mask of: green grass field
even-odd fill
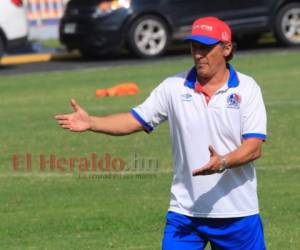
[[[150,135],[143,133],[136,134],[125,137],[112,137],[91,133],[70,133],[59,128],[53,118],[56,113],[70,112],[69,99],[73,97],[92,114],[104,115],[109,113],[126,111],[143,101],[152,89],[167,76],[188,69],[193,63],[188,57],[184,59],[142,65],[63,72],[1,77],[0,82],[1,123],[0,138],[0,249],[121,249],[159,249],[164,225],[164,218],[168,207],[172,168],[170,142],[167,123],[162,125]],[[237,70],[254,76],[262,88],[268,113],[268,139],[264,147],[264,155],[257,163],[261,213],[265,224],[265,232],[268,249],[277,250],[298,250],[300,245],[300,135],[298,127],[300,123],[300,75],[299,64],[300,52],[287,52],[236,56],[233,62]],[[100,160],[107,152],[113,159],[122,158],[130,166],[133,157],[158,159],[159,165],[158,171],[145,175],[143,169],[138,169],[139,175],[135,174],[106,176],[102,178],[85,177],[76,170],[57,168],[50,170],[50,154],[55,155],[56,159],[84,158],[88,159],[94,151]],[[135,96],[125,97],[95,98],[94,90],[127,81],[138,82],[142,92]],[[32,170],[24,171],[24,156],[27,152],[32,155]],[[41,154],[46,158],[46,171],[39,171]],[[14,169],[13,158],[14,154],[19,159],[19,170]]]

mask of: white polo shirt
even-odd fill
[[[171,189],[171,198],[169,210],[189,216],[218,218],[241,217],[259,213],[258,205],[256,177],[254,161],[237,168],[227,170],[223,172],[210,175],[193,177],[192,170],[206,164],[211,157],[207,146],[212,145],[219,154],[224,155],[234,150],[240,146],[243,138],[259,138],[265,141],[266,135],[266,113],[260,88],[252,77],[236,72],[232,66],[228,64],[230,75],[228,82],[212,96],[208,102],[204,93],[197,91],[199,86],[196,79],[196,71],[194,67],[189,71],[168,78],[152,91],[151,95],[140,105],[130,111],[138,121],[142,124],[146,131],[150,132],[163,121],[168,120],[172,142],[174,176]]]

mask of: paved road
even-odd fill
[[[164,56],[158,59],[146,60],[138,59],[133,57],[129,55],[122,55],[117,57],[98,59],[100,60],[85,60],[80,58],[74,59],[62,60],[46,62],[11,65],[3,66],[5,65],[0,65],[0,73],[2,76],[5,75],[28,74],[42,72],[59,71],[63,71],[76,70],[88,68],[111,67],[121,65],[125,65],[157,62],[158,61],[183,58],[189,58],[189,50],[185,48],[174,48]],[[300,51],[300,48],[287,48],[279,46],[275,44],[266,44],[268,45],[258,46],[254,48],[249,47],[237,50],[235,54],[260,53],[267,53],[277,51],[296,50]]]
[[[185,53],[169,54],[161,58],[154,59],[150,60],[146,60],[134,58],[127,55],[122,56],[103,59],[95,60],[87,60],[79,58],[53,61],[47,62],[32,63],[13,65],[0,65],[0,75],[25,74],[36,73],[40,72],[61,71],[77,70],[82,69],[88,68],[111,67],[122,65],[138,64],[145,63],[151,63],[166,60],[172,59],[183,58],[188,56],[188,52]]]

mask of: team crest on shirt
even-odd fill
[[[241,96],[235,93],[231,93],[227,98],[227,106],[228,108],[232,108],[239,109],[240,107],[241,100]]]

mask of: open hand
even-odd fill
[[[73,113],[67,114],[56,115],[55,118],[60,126],[65,129],[69,129],[71,131],[78,132],[82,132],[87,130],[91,128],[91,119],[88,113],[82,108],[79,105],[73,98],[70,103],[74,111]]]
[[[209,148],[210,155],[210,159],[208,162],[208,163],[201,167],[193,170],[192,173],[193,176],[204,175],[208,175],[220,172],[221,167],[222,169],[222,164],[221,157],[210,144]]]

